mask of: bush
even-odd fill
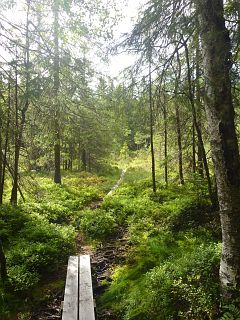
[[[219,245],[208,244],[201,244],[195,239],[181,239],[173,241],[170,236],[163,236],[162,239],[156,239],[155,243],[149,240],[145,247],[139,248],[139,253],[134,252],[131,260],[127,262],[130,264],[116,270],[113,280],[108,290],[104,295],[102,299],[103,305],[114,309],[118,315],[122,310],[122,319],[127,320],[133,320],[146,319],[150,320],[190,319],[198,320],[207,319],[213,319],[216,315],[216,307],[218,303],[217,299],[219,290],[218,285],[218,268],[220,252]]]
[[[25,265],[14,265],[8,268],[8,270],[9,282],[14,289],[15,291],[19,291],[28,290],[35,286],[39,281],[39,274],[36,272],[30,271],[27,269]]]
[[[31,214],[36,213],[38,213],[45,217],[49,222],[53,222],[59,224],[68,223],[71,217],[71,210],[66,206],[64,201],[64,205],[60,203],[54,203],[48,202],[46,203],[31,203],[24,205],[24,209]]]
[[[98,209],[94,210],[86,210],[82,212],[82,216],[80,219],[79,226],[80,224],[80,229],[87,237],[91,239],[102,240],[106,239],[116,234],[117,230],[117,225],[114,218],[111,213],[101,209]]]
[[[13,239],[10,239],[10,250],[8,250],[6,256],[10,282],[16,291],[29,289],[31,287],[43,276],[48,272],[55,270],[61,263],[66,262],[68,257],[74,250],[75,229],[70,226],[62,226],[51,223],[49,223],[47,219],[36,214],[29,216],[29,221],[26,221],[24,227],[19,231],[18,236]]]
[[[20,207],[14,207],[10,205],[1,205],[0,208],[0,218],[1,228],[0,233],[2,240],[6,240],[10,238],[10,237],[14,237],[24,226],[26,222],[30,220],[30,218],[24,210]]]

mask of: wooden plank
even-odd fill
[[[65,289],[64,301],[63,305],[62,320],[78,320],[78,292],[79,274],[78,270],[79,264],[79,257],[77,256],[69,256],[67,275]]]
[[[91,269],[90,260],[90,256],[88,255],[82,255],[84,256],[80,256],[79,263],[79,269],[80,273],[79,280],[79,320],[95,320],[94,309],[93,295],[92,284]]]

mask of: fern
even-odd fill
[[[224,307],[224,308],[226,311],[223,315],[219,320],[240,320],[240,309],[235,306],[236,305],[231,304]]]

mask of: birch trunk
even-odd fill
[[[222,250],[220,268],[220,280],[221,284],[223,301],[227,302],[235,296],[235,294],[240,287],[240,180],[240,165],[239,152],[234,122],[234,110],[232,101],[230,75],[231,64],[230,43],[229,33],[225,25],[223,5],[223,0],[199,0],[195,2],[197,7],[200,20],[201,37],[203,50],[203,59],[207,94],[206,99],[206,111],[208,122],[211,144],[212,154],[215,170],[222,230]]]

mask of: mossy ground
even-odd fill
[[[62,186],[56,186],[48,175],[40,174],[24,178],[33,180],[26,193],[26,203],[21,202],[17,208],[4,204],[1,209],[1,232],[7,259],[9,274],[9,290],[2,290],[0,303],[1,319],[14,319],[17,311],[21,319],[26,319],[33,308],[49,298],[50,292],[63,287],[65,278],[62,272],[66,267],[68,256],[76,253],[75,241],[77,233],[81,233],[88,243],[95,245],[118,237],[119,230],[125,230],[128,243],[125,260],[111,269],[112,279],[108,284],[107,289],[97,302],[98,308],[110,311],[120,320],[212,319],[220,319],[219,302],[218,270],[221,247],[221,233],[218,215],[211,205],[207,192],[205,180],[195,176],[183,186],[178,185],[174,178],[168,186],[164,185],[160,171],[157,176],[157,192],[152,193],[149,165],[136,158],[127,166],[122,163],[122,167],[129,167],[123,182],[111,196],[104,197],[120,176],[120,170],[116,168],[103,175],[80,173],[64,174]],[[105,199],[99,208],[91,210],[90,204]],[[228,314],[234,318],[239,310],[227,310]],[[50,276],[56,272],[61,276],[56,279]],[[26,302],[32,296],[32,303]]]

